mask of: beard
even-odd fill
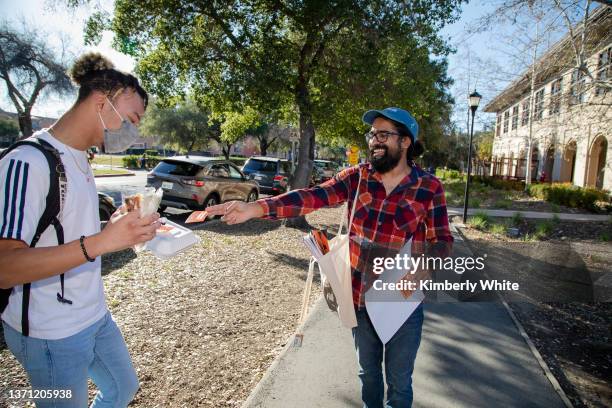
[[[388,146],[384,145],[378,145],[371,149],[370,150],[370,161],[375,171],[382,174],[386,173],[390,171],[396,167],[401,159],[402,155],[402,151],[399,147],[390,153]],[[375,156],[373,151],[377,149],[384,149],[384,154],[380,156]]]

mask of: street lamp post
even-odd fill
[[[469,95],[469,105],[471,112],[471,125],[469,141],[468,163],[467,176],[464,198],[463,222],[465,225],[467,218],[468,198],[469,190],[469,186],[471,179],[471,168],[472,148],[472,144],[474,124],[474,117],[480,101],[481,95],[475,91]]]

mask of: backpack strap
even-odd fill
[[[30,146],[40,151],[44,156],[48,162],[50,173],[50,182],[49,189],[46,199],[45,209],[39,220],[34,236],[30,244],[31,248],[35,247],[44,231],[52,224],[56,232],[58,245],[64,244],[64,234],[62,226],[58,218],[60,212],[65,198],[65,188],[67,180],[65,170],[59,152],[50,144],[44,140],[36,138],[16,142],[0,155],[0,160],[9,152],[18,147],[23,146]],[[22,318],[22,333],[25,337],[29,335],[29,323],[28,314],[31,285],[31,283],[25,283],[23,287]],[[72,302],[64,297],[64,274],[60,274],[61,294],[57,292],[57,298],[60,303],[72,304]]]

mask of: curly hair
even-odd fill
[[[145,108],[148,106],[148,93],[141,87],[137,78],[129,73],[125,73],[114,68],[114,64],[100,53],[94,52],[89,52],[79,57],[69,71],[68,74],[72,80],[79,88],[77,102],[78,103],[85,99],[94,91],[100,91],[108,94],[112,94],[121,89],[126,88],[132,88],[143,99]]]
[[[411,143],[407,151],[407,158],[408,162],[413,161],[424,153],[425,149],[424,144],[419,140],[415,141],[413,136],[407,127],[403,124],[388,118],[384,118],[392,123],[398,133],[403,137],[408,137],[411,139]]]

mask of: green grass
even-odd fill
[[[507,230],[507,226],[505,224],[501,223],[495,223],[491,225],[490,224],[489,231],[492,233],[500,235],[505,235]]]
[[[469,225],[476,229],[484,231],[488,229],[489,225],[491,224],[491,220],[489,216],[485,213],[481,212],[477,212],[474,216],[470,217],[469,217],[467,221]]]
[[[94,169],[93,171],[94,177],[96,177],[104,175],[127,175],[132,173],[127,170],[123,169]]]
[[[560,212],[560,208],[559,205],[555,204],[556,203],[551,203],[551,212],[555,213],[559,213]]]
[[[554,226],[554,222],[551,220],[543,220],[545,221],[538,222],[536,225],[536,229],[534,234],[536,238],[541,239],[549,235],[553,232]]]
[[[494,208],[504,209],[508,209],[511,208],[512,204],[512,201],[507,199],[496,200],[495,202],[493,206],[494,206]]]
[[[108,304],[111,309],[113,309],[118,306],[120,305],[121,301],[119,299],[113,298],[109,300]]]
[[[105,165],[111,165],[111,159],[112,161],[113,168],[115,166],[119,167],[123,167],[123,162],[122,160],[125,155],[111,155],[97,154],[99,155],[95,155],[95,157],[92,163],[94,164]]]
[[[611,234],[607,232],[603,232],[600,236],[601,241],[606,242],[610,242],[611,238]]]
[[[523,221],[524,217],[523,216],[520,212],[516,212],[511,219],[512,226],[518,227]]]

